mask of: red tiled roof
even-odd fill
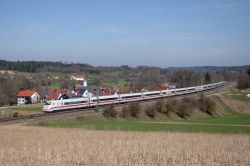
[[[63,94],[70,92],[70,90],[64,89],[54,89],[51,93],[51,99],[58,99],[62,93]]]
[[[29,97],[31,96],[37,91],[33,90],[25,90],[27,91],[23,90],[21,91],[16,95],[19,97],[24,97],[22,96]]]
[[[55,99],[54,100],[59,98],[61,93],[57,91],[53,92],[52,91],[51,99]]]
[[[146,88],[149,90],[167,90],[168,88],[169,87],[158,85],[153,85]]]

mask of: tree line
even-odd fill
[[[0,106],[7,105],[11,105],[16,104],[16,96],[19,90],[22,89],[33,89],[35,86],[35,84],[31,81],[25,77],[21,75],[16,74],[14,75],[10,75],[6,73],[0,73]]]
[[[44,71],[59,72],[66,72],[64,73],[71,72],[79,72],[84,70],[93,68],[93,67],[87,64],[73,63],[52,62],[40,61],[12,61],[0,60],[0,70],[11,70],[23,72],[30,72],[32,73]]]
[[[237,79],[237,85],[238,89],[245,89],[250,88],[250,65],[246,71],[245,69],[245,72],[240,73]]]

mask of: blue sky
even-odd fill
[[[229,65],[247,65],[250,61],[250,0],[135,0],[42,0],[0,0],[0,59],[13,60],[32,60],[74,62],[87,63],[93,65],[102,65],[117,66],[125,64],[132,66],[144,65],[165,67],[174,66]]]

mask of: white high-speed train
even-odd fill
[[[152,91],[136,93],[124,94],[118,94],[106,96],[93,97],[87,98],[89,97],[81,98],[62,99],[60,100],[51,100],[46,102],[43,107],[43,111],[46,112],[52,112],[62,110],[64,110],[82,108],[89,108],[98,105],[102,106],[103,105],[108,105],[120,103],[126,103],[136,101],[140,101],[154,99],[167,97],[181,95],[203,91],[216,88],[222,86],[227,82],[223,81],[221,82],[198,86],[189,87],[185,88],[171,89],[159,91]]]

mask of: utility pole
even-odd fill
[[[96,94],[97,98],[95,111],[98,112],[99,110],[99,89],[100,91],[99,87],[96,91]]]

